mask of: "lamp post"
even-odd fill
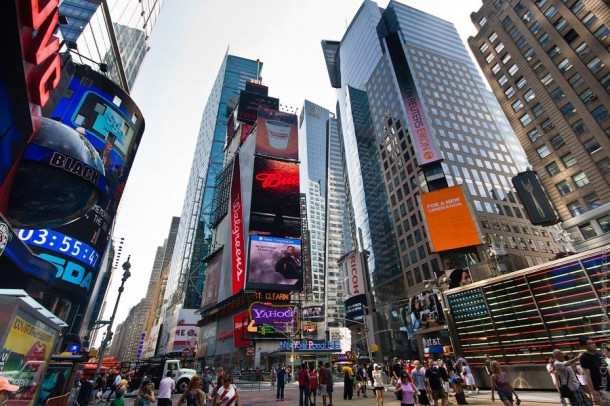
[[[126,262],[122,266],[124,271],[123,276],[121,280],[121,284],[118,290],[119,293],[110,319],[106,333],[98,352],[98,362],[97,366],[96,371],[93,377],[94,384],[100,372],[104,353],[107,346],[107,339],[112,333],[112,328],[116,313],[122,293],[124,290],[124,283],[131,275],[130,271],[131,265],[129,261],[130,259],[130,255]]]

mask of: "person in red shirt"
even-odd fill
[[[315,406],[317,394],[318,382],[317,378],[317,374],[314,368],[315,364],[311,364],[311,366],[309,372],[309,401],[311,406]],[[312,399],[312,395],[313,397],[313,402]]]
[[[327,393],[328,378],[327,374],[328,372],[321,361],[319,361],[318,364],[318,381],[320,390],[320,394],[322,397],[322,406],[326,406],[326,399],[328,392]]]
[[[415,366],[412,365],[412,361],[407,359],[405,369],[408,373],[409,377],[410,377],[413,370],[414,368],[415,370]]]
[[[303,363],[297,373],[297,377],[299,385],[299,406],[309,406],[309,373],[307,367],[305,363]]]

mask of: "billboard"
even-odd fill
[[[366,295],[358,295],[344,301],[345,314],[346,326],[350,326],[356,324],[362,324],[364,321],[365,310],[367,304]]]
[[[246,249],[244,235],[244,227],[243,204],[241,186],[241,175],[239,159],[239,155],[236,155],[233,165],[233,169],[230,200],[231,242],[232,266],[232,278],[231,282],[233,295],[243,289],[245,277],[245,251]]]
[[[233,316],[233,333],[234,347],[236,348],[251,345],[251,341],[243,338],[247,335],[247,329],[249,321],[249,311],[244,311]]]
[[[222,259],[222,251],[220,251],[209,261],[206,270],[205,281],[202,296],[201,308],[206,307],[217,303],[218,299]]]
[[[300,186],[299,165],[294,163],[271,160],[260,157],[255,157],[254,164],[254,172],[252,184],[252,193],[249,229],[251,233],[291,237],[300,237],[301,232],[300,209]]]
[[[195,358],[201,358],[210,357],[214,355],[217,339],[216,341],[218,328],[216,320],[199,328],[199,333],[197,339],[197,349],[195,354]]]
[[[275,110],[279,110],[279,99],[260,94],[258,94],[242,90],[240,93],[239,101],[237,111],[237,120],[250,125],[255,123],[257,120],[259,107],[266,107]]]
[[[353,297],[361,295],[365,295],[366,289],[366,284],[364,271],[365,267],[364,262],[366,259],[363,252],[352,252],[343,258],[342,266],[345,286],[345,299],[347,300]]]
[[[324,317],[324,307],[322,306],[310,306],[306,307],[303,307],[301,311],[301,315],[303,319],[311,319],[311,320],[320,318],[321,319],[325,318]]]
[[[410,312],[411,324],[413,331],[417,331],[421,329],[426,329],[445,324],[445,321],[441,304],[435,291],[426,291],[415,296],[410,299]]]
[[[95,282],[100,265],[99,259],[106,249],[110,239],[111,228],[144,128],[144,120],[141,112],[131,97],[113,82],[101,74],[81,65],[76,65],[73,78],[69,79],[60,99],[53,105],[49,102],[45,109],[45,115],[60,120],[65,124],[84,133],[89,142],[101,157],[107,182],[106,190],[107,194],[84,216],[66,225],[50,230],[20,230],[20,237],[39,256],[53,263],[59,269],[52,289],[59,289],[63,295],[76,302],[87,302],[92,288]]]
[[[473,220],[471,213],[466,201],[462,188],[459,185],[423,194],[421,194],[421,200],[428,229],[432,242],[432,250],[437,252],[470,246],[477,245],[481,243],[478,231]]]
[[[286,113],[271,109],[261,107],[258,111],[256,134],[256,153],[271,157],[290,160],[298,160],[298,142],[297,115]]]
[[[302,290],[303,278],[301,264],[301,241],[297,239],[293,239],[255,235],[250,235],[249,259],[246,285],[246,289],[258,289],[274,291],[298,291]]]
[[[260,331],[265,331],[264,326],[272,327],[268,331],[272,334],[276,331],[289,334],[297,334],[299,329],[299,325],[298,308],[296,304],[281,304],[275,305],[258,302],[254,302],[249,309],[250,325]]]
[[[174,316],[173,321],[174,321],[169,333],[167,345],[167,353],[180,352],[185,348],[190,348],[195,349],[198,342],[197,337],[199,328],[197,327],[197,323],[200,319],[199,315],[194,312],[198,309],[181,309]]]
[[[535,171],[525,171],[512,178],[512,182],[525,209],[530,221],[534,225],[540,225],[547,226],[555,224],[559,222],[559,217],[548,198],[547,194],[541,185],[539,180]]]

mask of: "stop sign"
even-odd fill
[[[187,347],[185,347],[182,351],[182,355],[186,357],[187,356],[189,356],[191,352],[189,348]]]
[[[247,350],[247,355],[251,356],[254,355],[254,347],[248,347]]]

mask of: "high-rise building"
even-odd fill
[[[499,107],[485,86],[452,23],[394,1],[384,10],[371,1],[365,1],[350,24],[342,40],[322,42],[332,86],[338,89],[338,110],[345,153],[349,198],[353,212],[352,229],[360,250],[368,255],[368,281],[373,300],[368,309],[376,314],[374,343],[379,343],[383,354],[424,355],[418,336],[426,338],[425,329],[444,322],[427,290],[429,286],[454,269],[468,267],[474,279],[483,279],[492,275],[543,263],[555,256],[556,250],[548,230],[530,225],[511,185],[511,179],[526,161],[515,137],[499,114]],[[433,216],[456,201],[464,211],[459,215],[471,229],[468,241],[461,236],[448,234],[452,219],[433,225]],[[423,205],[424,196],[439,199]]]
[[[196,309],[200,307],[206,266],[201,261],[215,249],[211,246],[212,238],[212,230],[210,223],[214,201],[214,192],[218,175],[222,172],[227,132],[227,117],[234,107],[240,92],[251,79],[260,81],[261,62],[242,58],[226,54],[223,61],[204,110],[201,123],[179,226],[165,294],[165,317],[171,316],[177,308],[185,308]]]
[[[540,0],[485,1],[480,9],[470,16],[478,31],[476,36],[469,38],[469,44],[480,66],[550,199],[562,222],[562,227],[573,240],[574,247],[580,251],[603,246],[610,242],[610,123],[608,110],[610,106],[610,13],[607,0],[580,1]]]
[[[306,280],[303,309],[318,307],[323,302],[323,312],[328,326],[338,326],[343,314],[343,277],[337,262],[342,255],[351,249],[351,242],[346,242],[350,237],[347,218],[343,163],[340,148],[337,120],[330,111],[307,100],[302,108],[299,123],[299,132],[301,140],[301,186],[306,189],[307,225],[309,234],[303,243],[303,255],[309,255],[310,266],[305,268],[305,272],[311,271],[311,275],[305,275]],[[306,312],[308,318],[321,319],[321,312]],[[309,241],[308,248],[305,241]],[[305,257],[303,263],[307,264]]]

